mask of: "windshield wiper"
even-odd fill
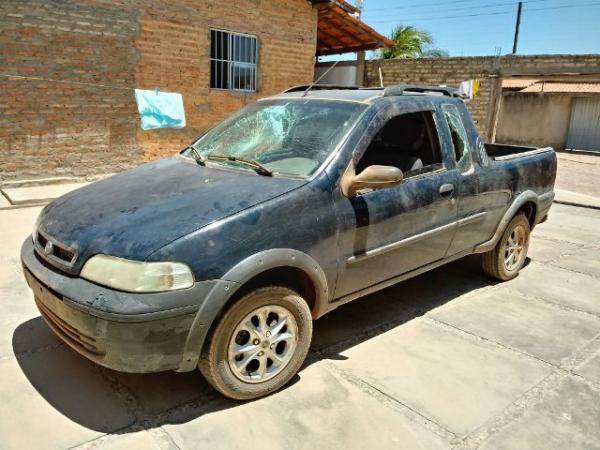
[[[205,166],[206,161],[207,159],[194,147],[190,145],[185,148],[184,151],[189,150],[190,150],[194,160],[199,164]]]
[[[273,176],[273,171],[259,162],[254,160],[242,157],[222,155],[209,155],[204,159],[211,160],[216,160],[238,162],[253,167],[259,174],[269,176]]]

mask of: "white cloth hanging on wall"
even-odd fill
[[[186,124],[182,95],[179,93],[161,92],[157,90],[147,90],[135,89],[135,96],[141,120],[141,128],[145,130],[161,128],[184,128]]]

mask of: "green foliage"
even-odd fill
[[[384,59],[399,58],[439,57],[449,56],[448,52],[440,48],[433,47],[434,41],[431,35],[428,31],[418,29],[412,26],[400,25],[394,28],[390,37],[395,43],[394,48],[388,48],[380,50],[380,57]]]

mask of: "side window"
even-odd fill
[[[472,165],[472,158],[468,142],[468,137],[458,109],[455,105],[443,105],[442,109],[450,130],[457,166],[461,171],[468,171]]]
[[[384,125],[374,138],[355,168],[358,174],[367,167],[373,165],[393,166],[402,170],[405,179],[414,176],[444,168],[441,156],[438,136],[432,112],[426,111],[415,113],[403,114],[392,118]]]

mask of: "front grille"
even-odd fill
[[[80,331],[80,330],[69,324],[55,314],[36,297],[35,300],[39,310],[44,318],[55,331],[62,337],[83,350],[97,355],[105,354],[97,346],[96,339]]]
[[[70,265],[74,263],[75,257],[75,252],[70,249],[64,245],[48,238],[38,231],[36,241],[39,246],[39,250],[43,255],[45,257],[54,257],[59,260]],[[50,250],[47,250],[47,245],[50,241],[52,243]]]
[[[36,239],[38,243],[39,243],[41,247],[45,247],[47,240],[42,234],[38,232],[37,239]]]

